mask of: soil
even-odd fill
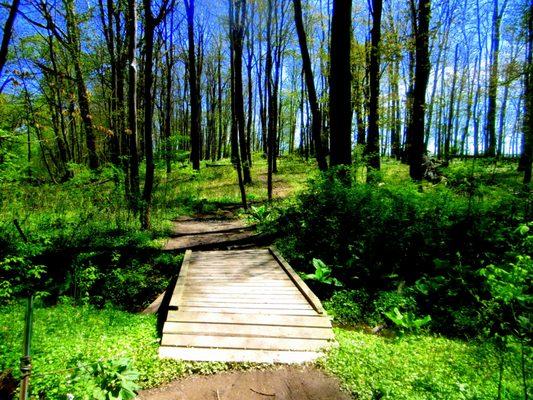
[[[207,376],[191,376],[161,387],[140,392],[137,399],[142,400],[266,400],[270,399],[281,400],[348,400],[353,398],[340,388],[339,380],[314,367],[306,366],[285,366],[273,369],[228,372]]]

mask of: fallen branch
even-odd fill
[[[248,388],[253,392],[264,396],[275,397],[276,395],[275,393],[273,394],[261,392],[253,389],[254,388]]]

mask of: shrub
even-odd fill
[[[479,300],[488,294],[481,282],[477,271],[491,263],[495,264],[508,260],[515,240],[513,229],[524,216],[523,198],[501,193],[492,198],[463,196],[444,186],[426,186],[422,191],[418,185],[407,183],[381,183],[377,185],[357,184],[340,180],[333,174],[324,174],[310,182],[309,188],[298,197],[297,201],[278,212],[276,227],[281,238],[277,245],[294,267],[304,273],[314,273],[310,261],[316,257],[332,268],[331,275],[339,279],[347,289],[367,288],[369,292],[389,291],[401,285],[415,287],[414,294],[421,315],[431,315],[434,327],[443,332],[458,334],[477,334]],[[379,311],[372,319],[377,318],[389,309]]]
[[[363,290],[341,290],[335,292],[330,299],[324,302],[324,306],[327,310],[329,315],[333,317],[334,321],[342,325],[350,325],[364,322],[364,317],[369,301],[369,295]]]

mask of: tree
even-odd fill
[[[379,128],[379,96],[380,74],[380,53],[381,29],[382,0],[372,0],[372,7],[371,11],[373,22],[371,34],[371,49],[369,71],[369,89],[370,93],[368,123],[368,130],[366,152],[368,159],[368,165],[370,169],[379,170],[380,166]],[[372,179],[372,174],[368,174],[366,179]]]
[[[130,188],[129,200],[130,206],[134,211],[138,210],[138,203],[140,198],[139,179],[139,160],[137,142],[137,78],[137,7],[136,0],[128,0],[127,7],[127,19],[126,28],[127,44],[128,76],[128,90],[127,109],[128,113],[127,124],[127,131],[129,154],[128,153],[129,176],[129,182],[125,186]]]
[[[527,42],[524,81],[524,104],[525,102],[524,112],[522,150],[520,162],[520,169],[524,171],[523,183],[527,185],[531,184],[532,172],[533,150],[533,3],[530,2],[527,10],[526,8],[527,22],[527,30],[526,28]]]
[[[39,8],[46,21],[46,29],[50,30],[61,44],[67,51],[71,57],[70,61],[74,69],[79,109],[85,132],[86,144],[88,153],[89,167],[94,170],[98,168],[99,164],[99,160],[96,151],[96,138],[91,111],[87,86],[83,72],[81,59],[82,51],[81,40],[80,19],[76,12],[74,0],[63,0],[65,15],[66,32],[58,26],[52,17],[50,5],[44,1],[39,4]]]
[[[490,70],[488,94],[488,108],[487,113],[486,136],[487,145],[486,150],[486,155],[493,158],[496,154],[497,139],[496,138],[496,104],[498,84],[498,75],[500,44],[500,30],[502,17],[506,7],[507,0],[504,1],[500,11],[498,0],[493,0],[494,7],[492,23],[493,29],[491,41],[490,66]]]
[[[293,0],[295,22],[302,59],[302,64],[312,117],[312,135],[315,147],[315,156],[320,170],[327,170],[327,163],[321,137],[322,133],[321,129],[322,125],[321,111],[319,107],[312,68],[308,49],[306,36],[303,24],[302,13],[301,0]]]
[[[351,164],[351,94],[350,52],[351,42],[352,0],[333,0],[333,10],[331,34],[330,59],[330,73],[329,77],[330,89],[329,103],[330,125],[330,162],[332,166]]]
[[[0,77],[2,76],[2,72],[7,60],[9,45],[13,31],[13,28],[16,17],[20,3],[20,0],[13,0],[13,1],[9,9],[9,14],[4,25],[2,39],[0,43]],[[0,94],[4,86],[4,85],[0,85]]]
[[[243,82],[242,74],[243,58],[243,42],[246,19],[246,4],[245,0],[232,0],[232,13],[230,20],[231,31],[230,36],[232,52],[232,76],[233,80],[232,91],[232,95],[234,100],[233,109],[237,129],[240,154],[240,159],[239,163],[242,167],[244,185],[252,182],[251,177],[247,142],[246,137],[246,131],[244,111]]]
[[[153,74],[154,35],[155,30],[167,13],[173,6],[173,0],[164,0],[161,5],[158,13],[154,16],[152,9],[152,0],[143,0],[143,4],[145,16],[144,43],[145,61],[143,94],[144,112],[144,152],[146,164],[145,182],[143,190],[141,208],[140,220],[142,229],[150,229],[150,215],[155,166],[153,152],[153,139],[152,135],[153,127],[153,92],[152,94]]]
[[[430,0],[418,0],[418,8],[415,4],[416,0],[410,0],[411,10],[411,16],[413,21],[415,48],[415,65],[413,91],[411,102],[411,107],[409,123],[407,130],[407,144],[408,160],[410,167],[410,175],[413,180],[422,180],[425,174],[424,161],[425,150],[424,137],[425,98],[430,69],[429,48],[429,26],[431,11],[431,7]]]
[[[200,139],[201,135],[200,116],[200,100],[198,76],[194,37],[194,0],[184,0],[187,18],[188,36],[188,59],[187,64],[188,70],[190,98],[191,102],[191,115],[190,113],[191,121],[190,133],[191,141],[191,161],[193,165],[193,169],[200,170],[201,144]]]
[[[242,50],[243,28],[246,16],[246,5],[245,0],[229,0],[230,35],[231,75],[231,107],[232,111],[231,136],[232,161],[237,171],[239,188],[240,188],[242,205],[246,210],[247,206],[246,197],[241,160],[242,154],[242,141],[245,135],[243,92],[242,77]],[[239,141],[241,141],[241,152],[239,155]],[[239,45],[240,40],[240,51],[236,49]],[[247,157],[245,151],[243,156]],[[244,159],[245,164],[247,159]]]

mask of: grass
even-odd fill
[[[402,338],[390,339],[357,331],[334,328],[339,347],[332,350],[322,363],[326,370],[340,378],[343,384],[357,399],[366,400],[378,399],[411,400],[461,400],[465,399],[492,400],[497,398],[499,374],[499,354],[491,344],[474,341],[467,342],[428,335],[406,336]],[[502,385],[502,399],[524,399],[518,351],[507,353]],[[529,371],[532,366],[530,360]]]
[[[32,356],[33,374],[31,380],[32,394],[37,395],[41,390],[51,399],[65,399],[68,392],[74,394],[76,399],[87,398],[92,389],[93,382],[85,380],[79,381],[72,378],[79,365],[90,365],[98,361],[116,360],[126,358],[133,361],[133,368],[140,373],[139,383],[142,389],[157,386],[192,373],[206,374],[231,369],[240,369],[249,368],[250,364],[238,364],[187,362],[172,360],[159,360],[157,352],[160,340],[156,328],[156,317],[152,315],[131,314],[110,308],[99,310],[89,306],[75,307],[67,303],[52,307],[36,307],[34,314],[34,326],[32,344]],[[24,321],[24,306],[18,302],[10,305],[0,307],[0,372],[10,367],[17,376],[19,361],[22,352],[22,336]]]
[[[334,328],[339,347],[333,349],[319,364],[328,371],[339,377],[344,386],[358,399],[392,399],[397,400],[436,399],[456,400],[463,399],[496,399],[498,380],[498,354],[492,345],[473,341],[467,342],[428,335],[410,336],[392,339],[339,328]],[[78,398],[87,398],[93,384],[90,380],[78,381],[71,379],[78,365],[88,365],[97,361],[127,358],[133,360],[133,368],[140,373],[139,383],[142,388],[154,387],[193,373],[206,374],[229,370],[253,368],[261,365],[243,364],[185,362],[173,360],[160,360],[157,355],[159,341],[155,316],[126,313],[109,308],[100,310],[87,306],[77,307],[64,303],[53,307],[36,307],[34,317],[32,394],[44,391],[49,398],[62,399],[70,392]],[[11,367],[16,373],[22,349],[21,339],[23,330],[24,308],[19,302],[0,308],[0,371]],[[519,399],[523,397],[517,352],[509,352],[506,356],[502,399]]]

